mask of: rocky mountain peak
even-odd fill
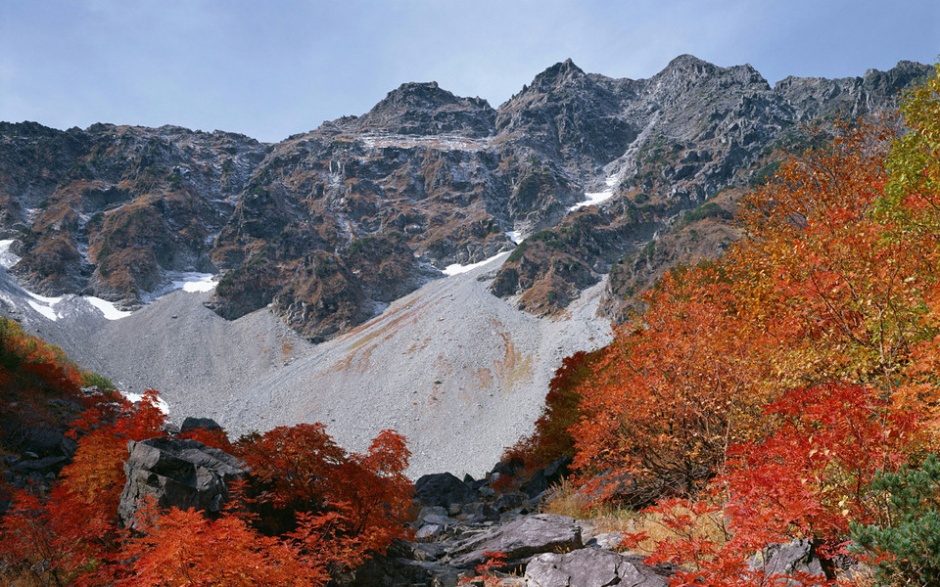
[[[585,72],[576,66],[570,57],[564,61],[556,63],[535,77],[530,87],[540,91],[546,91],[551,88],[566,84],[574,80],[582,78],[586,76]]]
[[[421,83],[406,83],[391,92],[366,114],[355,120],[355,128],[360,131],[374,131],[401,134],[421,134],[425,135],[449,133],[471,136],[485,136],[491,133],[495,122],[495,111],[485,99],[459,97],[439,87],[436,81]]]
[[[764,77],[749,64],[722,68],[691,55],[685,54],[674,59],[658,74],[652,78],[653,83],[676,85],[687,87],[703,81],[720,77],[726,79],[728,84],[745,86],[753,86],[760,90],[770,90],[770,86]]]
[[[866,90],[870,91],[896,95],[916,81],[925,77],[925,69],[924,64],[903,60],[897,63],[895,67],[887,71],[882,71],[870,69],[865,73],[862,79],[862,83]]]

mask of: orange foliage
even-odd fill
[[[776,430],[766,438],[730,448],[731,459],[726,473],[716,478],[699,500],[663,500],[646,511],[659,515],[671,535],[658,541],[646,562],[679,564],[681,571],[669,580],[672,586],[703,584],[718,587],[774,585],[777,580],[787,579],[804,586],[829,584],[825,577],[795,574],[769,576],[760,567],[750,568],[749,559],[767,546],[800,538],[812,541],[819,556],[825,559],[845,553],[842,543],[849,532],[849,520],[870,523],[883,515],[879,505],[871,501],[865,491],[877,470],[896,471],[920,441],[920,428],[913,410],[894,410],[874,389],[854,384],[833,384],[794,390],[767,408],[768,415],[776,422]],[[701,531],[701,519],[708,515],[721,529],[720,539]],[[643,534],[628,535],[625,543],[635,545],[649,537]]]
[[[578,449],[574,464],[587,476],[604,472],[615,478],[629,473],[639,485],[637,495],[623,496],[641,503],[661,495],[686,495],[696,490],[721,468],[728,444],[749,439],[760,426],[754,417],[766,395],[760,384],[770,371],[760,352],[768,335],[757,328],[739,309],[731,286],[718,265],[667,274],[659,288],[647,297],[650,308],[641,327],[619,331],[615,342],[606,348],[603,358],[597,363],[598,375],[582,387],[582,419],[571,429]]]
[[[759,440],[773,428],[762,409],[788,391],[833,381],[862,383],[889,393],[891,406],[926,413],[939,403],[935,366],[938,344],[940,289],[934,276],[939,245],[930,233],[908,230],[887,215],[874,213],[887,178],[884,161],[892,133],[882,127],[862,125],[847,129],[829,145],[782,164],[777,178],[746,198],[740,215],[747,236],[717,262],[671,272],[646,299],[650,309],[635,323],[622,328],[594,366],[595,376],[581,385],[581,419],[570,429],[576,444],[575,466],[586,479],[631,477],[635,484],[631,495],[601,495],[641,503],[659,496],[693,496],[710,478],[724,471],[729,447]]]
[[[215,448],[230,453],[234,452],[235,448],[229,439],[227,434],[222,428],[210,429],[197,427],[178,434],[177,437],[183,439],[191,439],[210,447]]]
[[[362,563],[371,552],[383,552],[393,539],[407,536],[405,525],[411,503],[412,485],[404,475],[410,454],[403,437],[394,431],[384,430],[376,437],[366,454],[348,454],[330,438],[321,423],[277,428],[241,443],[239,456],[251,467],[263,531],[268,534],[291,534],[300,542],[319,551],[325,562],[334,568],[350,568]]]
[[[189,586],[213,585],[227,587],[246,587],[260,585],[275,587],[305,587],[325,584],[329,578],[323,566],[300,556],[299,550],[288,542],[262,535],[236,516],[224,516],[216,520],[209,520],[197,511],[172,508],[164,514],[153,512],[141,519],[140,534],[133,536],[123,547],[120,559],[131,561],[130,568],[116,584],[136,587]]]
[[[557,369],[550,383],[542,415],[536,420],[534,433],[522,438],[512,447],[506,450],[503,456],[505,462],[521,462],[527,470],[537,470],[564,456],[574,457],[574,441],[569,430],[577,421],[580,415],[581,394],[578,387],[595,374],[591,366],[602,356],[601,350],[590,353],[581,351],[563,359],[562,366]]]
[[[103,583],[102,575],[107,573],[107,560],[121,542],[122,534],[117,524],[117,508],[125,480],[123,468],[128,440],[141,440],[160,435],[164,417],[157,406],[157,393],[150,389],[140,403],[123,402],[99,405],[83,412],[72,432],[79,437],[79,445],[72,462],[62,470],[59,481],[44,501],[26,490],[17,492],[13,507],[4,520],[0,533],[3,537],[0,556],[19,565],[45,566],[57,582],[78,585],[99,585]]]

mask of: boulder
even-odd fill
[[[124,467],[127,480],[121,496],[118,513],[125,526],[133,526],[134,517],[144,498],[150,495],[160,507],[192,508],[210,512],[219,512],[228,494],[228,483],[243,476],[246,471],[245,466],[236,458],[218,449],[208,447],[196,441],[164,438],[155,438],[139,442],[129,441],[128,448],[130,455]]]
[[[554,461],[545,467],[537,471],[527,483],[522,486],[521,490],[531,498],[533,498],[545,491],[551,486],[558,483],[563,479],[568,476],[569,472],[568,467],[572,461],[571,457],[566,455]]]
[[[484,562],[488,558],[484,552],[501,552],[505,554],[508,566],[513,566],[525,562],[528,558],[541,553],[575,550],[583,547],[580,527],[573,518],[550,514],[537,514],[520,518],[507,524],[498,526],[490,530],[477,535],[458,545],[453,550],[452,566],[466,568],[471,568]]]
[[[437,506],[447,508],[454,504],[462,504],[472,502],[477,495],[473,488],[450,473],[435,474],[425,475],[418,479],[415,485],[415,499],[424,506]]]
[[[761,553],[750,560],[750,567],[755,570],[763,570],[766,575],[790,575],[794,573],[807,573],[811,575],[826,576],[821,559],[817,556],[812,541],[803,539],[792,541],[788,543],[770,545]]]
[[[418,544],[395,540],[384,555],[376,555],[357,568],[341,576],[335,578],[335,584],[341,587],[401,587],[405,586],[454,587],[458,584],[458,570],[435,561],[442,553],[440,547],[434,545]]]
[[[215,420],[208,418],[186,417],[183,421],[180,427],[180,432],[184,433],[199,429],[210,431],[222,430],[222,428]]]
[[[650,567],[640,562],[641,557],[636,555],[628,556],[601,549],[582,549],[565,554],[549,553],[541,554],[530,561],[526,568],[525,577],[530,587],[603,587],[615,585],[619,587],[665,587],[667,581]]]

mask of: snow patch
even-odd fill
[[[445,151],[477,151],[487,148],[490,142],[488,139],[480,139],[451,134],[431,135],[403,135],[388,133],[377,133],[362,135],[358,139],[369,149],[393,147],[408,149],[418,147],[425,147]]]
[[[502,257],[508,256],[509,252],[503,252],[477,263],[467,265],[453,264],[446,267],[443,271],[444,274],[448,276],[452,276],[468,272],[492,262]]]
[[[32,298],[26,302],[36,311],[46,318],[52,321],[57,321],[61,316],[55,310],[55,306],[62,301],[63,297],[49,297],[40,295],[24,289],[25,292]]]
[[[586,206],[596,205],[608,200],[613,196],[614,188],[617,184],[619,179],[616,174],[606,177],[605,182],[607,189],[599,192],[586,192],[585,196],[587,200],[576,204],[568,209],[570,212]]]
[[[515,231],[510,231],[505,233],[508,238],[515,244],[520,244],[524,239],[521,231],[517,230],[513,230]]]
[[[20,257],[10,251],[10,249],[15,239],[7,239],[5,240],[0,240],[0,265],[5,269],[9,269],[19,261]]]
[[[176,291],[181,290],[187,293],[200,293],[212,291],[217,285],[215,274],[194,272],[167,272],[167,276],[169,282],[160,288],[142,297],[143,303],[150,303],[165,295]]]
[[[84,296],[83,299],[96,308],[103,314],[106,319],[111,320],[116,320],[130,316],[133,312],[119,310],[112,302],[93,296]]]
[[[46,318],[54,322],[58,320],[59,317],[55,311],[51,306],[38,303],[33,300],[27,300],[27,303],[37,312]]]
[[[144,395],[135,393],[121,391],[122,395],[131,402],[136,403],[142,401]],[[169,415],[169,406],[165,400],[161,397],[157,397],[157,406],[164,415]]]
[[[174,288],[181,289],[185,292],[190,293],[197,293],[213,291],[217,285],[217,281],[215,281],[215,275],[211,274],[197,273],[185,273],[183,279],[178,281],[173,282]]]

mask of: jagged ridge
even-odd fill
[[[219,314],[232,319],[268,304],[293,328],[312,340],[324,340],[364,322],[387,304],[437,276],[450,263],[473,263],[513,248],[518,234],[533,236],[515,252],[494,281],[493,292],[536,314],[556,313],[613,267],[610,298],[623,296],[637,272],[636,257],[650,241],[673,229],[684,212],[701,206],[727,187],[743,187],[762,168],[773,149],[798,141],[797,125],[810,121],[862,115],[891,107],[899,90],[930,72],[928,67],[904,61],[890,71],[837,80],[787,78],[772,88],[750,65],[721,68],[685,54],[648,80],[614,79],[582,71],[570,60],[551,66],[497,110],[480,98],[460,98],[432,83],[404,83],[362,117],[345,117],[271,146],[228,132],[201,133],[170,126],[154,129],[101,125],[59,132],[34,123],[0,124],[0,231],[22,258],[13,271],[41,294],[88,293],[134,308],[165,280],[167,271],[198,271],[224,274],[211,304]],[[568,211],[589,192],[601,191],[609,178],[608,200],[600,206]],[[720,251],[724,236],[710,249]]]

